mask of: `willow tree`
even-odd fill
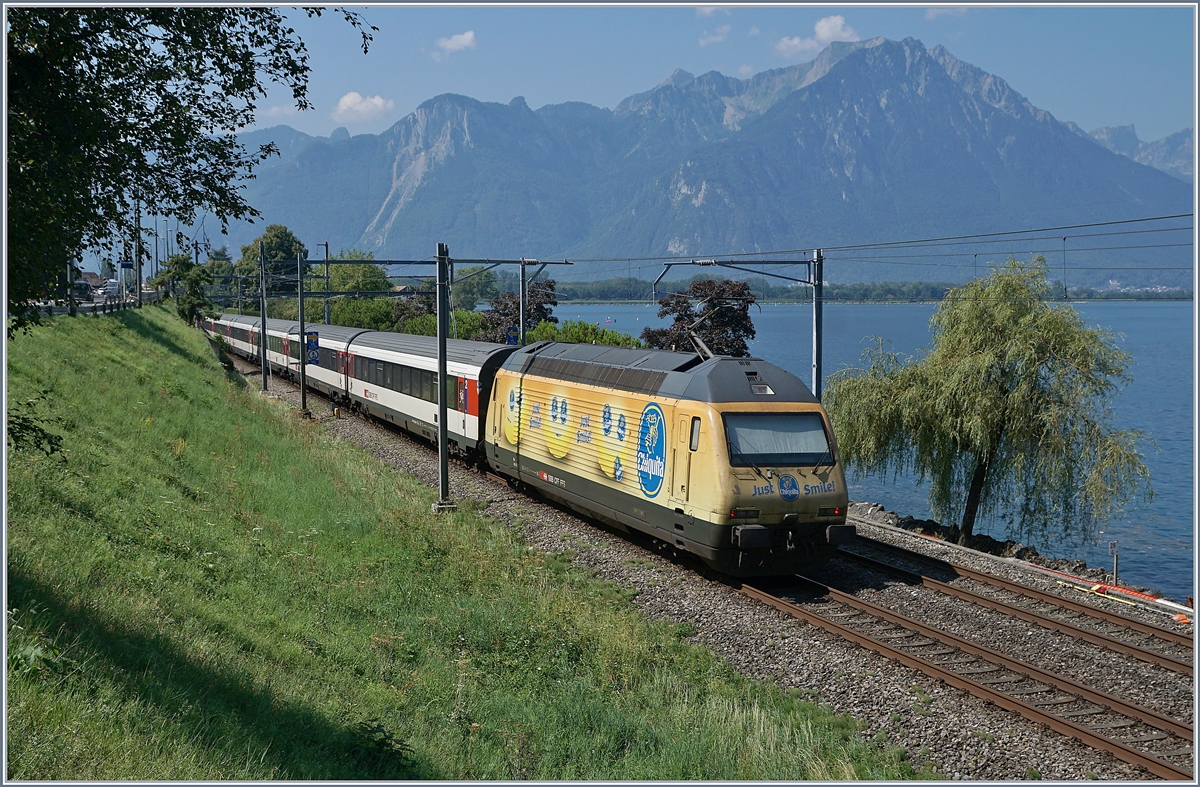
[[[932,346],[913,359],[885,351],[881,340],[863,354],[868,366],[832,374],[825,398],[844,461],[861,476],[914,473],[929,484],[930,508],[943,521],[959,521],[959,544],[969,545],[978,515],[999,512],[1012,515],[1024,532],[1053,524],[1091,536],[1095,526],[1139,493],[1150,500],[1149,474],[1135,445],[1140,433],[1113,427],[1110,400],[1128,379],[1129,356],[1116,346],[1114,334],[1086,326],[1080,314],[1069,306],[1049,303],[1045,259],[1037,257],[1025,264],[1011,260],[987,277],[949,291],[932,318]]]

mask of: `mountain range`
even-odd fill
[[[245,193],[264,216],[257,225],[231,225],[229,242],[234,249],[259,235],[263,223],[284,223],[311,248],[327,240],[331,250],[355,247],[389,259],[424,259],[443,241],[457,258],[606,259],[620,262],[579,264],[572,276],[601,278],[659,264],[626,262],[626,258],[751,253],[1091,223],[1193,212],[1191,129],[1147,145],[1128,127],[1087,132],[1034,106],[1000,78],[914,39],[878,39],[830,44],[814,61],[738,79],[713,71],[697,77],[679,69],[651,90],[628,97],[611,110],[573,101],[532,110],[520,96],[503,105],[450,94],[434,97],[381,134],[310,136],[284,126],[243,133],[239,140],[248,146],[274,141],[282,155],[261,166]],[[1116,278],[1127,284],[1191,286],[1191,271],[1161,269],[1191,266],[1192,250],[1156,248],[1126,253],[1107,249],[1073,253],[1074,284],[1096,286]],[[885,262],[831,249],[825,275],[832,281],[927,279],[962,280],[973,272],[958,261],[900,255]]]
[[[1087,136],[1114,152],[1128,157],[1138,162],[1162,170],[1190,184],[1194,180],[1194,145],[1192,129],[1185,129],[1153,142],[1143,142],[1137,136],[1134,125],[1105,127],[1088,132]],[[1075,124],[1067,124],[1082,133]]]

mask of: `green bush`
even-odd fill
[[[638,338],[587,322],[567,320],[559,326],[544,320],[527,333],[526,342],[549,341],[629,347],[645,347],[644,343]]]

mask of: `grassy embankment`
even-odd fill
[[[8,453],[8,773],[9,779],[330,779],[399,778],[680,779],[896,779],[914,775],[903,754],[858,739],[851,719],[831,716],[796,693],[742,679],[712,654],[685,641],[686,629],[644,622],[619,589],[579,573],[560,557],[537,554],[471,504],[452,515],[432,516],[433,492],[241,385],[217,363],[203,338],[160,306],[102,318],[63,318],[9,343],[10,423],[39,424],[61,439],[61,450],[48,455],[31,444]]]

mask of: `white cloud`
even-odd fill
[[[812,38],[802,39],[798,37],[787,37],[785,36],[776,43],[774,47],[777,54],[785,58],[792,58],[814,53],[819,51],[820,47]]]
[[[785,58],[791,58],[817,53],[830,43],[836,41],[860,41],[858,34],[846,24],[843,15],[834,15],[820,19],[814,26],[814,36],[802,39],[798,36],[781,38],[774,46],[776,53]]]
[[[818,41],[824,45],[834,41],[856,41],[860,38],[853,29],[846,25],[844,17],[836,15],[823,18],[815,24],[814,29]]]
[[[332,118],[340,122],[353,123],[366,122],[378,119],[384,116],[394,108],[394,101],[377,96],[365,97],[355,91],[350,91],[339,100],[336,110],[330,114]]]
[[[746,35],[751,36],[759,35],[762,32],[756,26],[752,26]]]
[[[286,117],[298,114],[298,111],[294,105],[288,104],[286,105],[279,105],[273,106],[260,113],[259,117],[264,118],[273,118]]]
[[[928,7],[925,13],[925,20],[932,20],[940,16],[947,16],[960,17],[966,15],[968,8],[961,6],[954,7],[946,6]]]
[[[706,30],[699,39],[699,46],[704,47],[712,43],[725,42],[731,29],[731,25],[723,25],[716,28],[715,32],[711,34]]]
[[[738,70],[739,75],[744,76],[742,77],[749,76],[753,73],[753,68],[749,65],[744,64],[739,67]]]
[[[441,51],[432,53],[433,58],[440,61],[452,53],[466,49],[474,49],[476,45],[475,35],[473,29],[468,31],[445,38],[438,39],[437,45]]]
[[[717,13],[722,13],[725,15],[730,15],[730,9],[725,7],[709,6],[696,7],[696,17],[710,17]]]

